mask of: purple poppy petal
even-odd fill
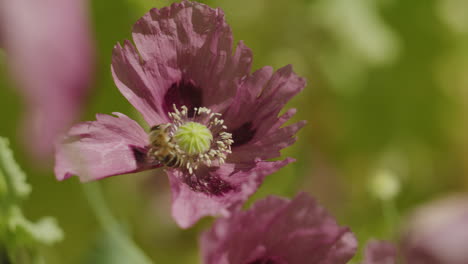
[[[356,240],[346,228],[339,227],[333,219],[311,198],[304,192],[291,201],[272,196],[257,202],[248,211],[235,213],[229,218],[220,219],[215,222],[211,229],[203,234],[200,241],[201,242],[202,256],[205,264],[225,263],[229,264],[246,263],[250,264],[261,263],[276,263],[303,264],[305,259],[309,264],[337,264],[346,263],[354,254],[356,246]]]
[[[183,103],[187,106],[201,106],[210,107],[213,111],[218,112],[225,108],[232,99],[242,78],[249,74],[252,60],[252,51],[241,42],[237,47],[236,52],[232,55],[232,31],[225,21],[223,12],[219,9],[213,9],[203,4],[189,1],[184,1],[161,9],[153,9],[145,15],[133,26],[133,39],[144,64],[144,68],[148,78],[157,82],[152,88],[153,96],[157,102],[164,101],[163,105],[167,105],[172,111],[172,103],[180,107]],[[183,85],[178,89],[185,91],[176,97],[171,96],[180,84],[189,83],[197,89],[191,89]]]
[[[164,78],[156,79],[148,78],[147,74],[137,52],[133,46],[129,41],[125,41],[124,46],[117,44],[114,48],[112,60],[112,73],[116,84],[120,91],[127,99],[143,116],[147,123],[151,126],[162,123],[166,123],[168,121],[166,114],[162,114],[161,101],[159,96],[155,93],[156,88],[161,85],[164,85]],[[163,83],[157,83],[158,81]]]
[[[329,252],[328,256],[319,264],[330,264],[347,263],[355,254],[357,250],[358,244],[357,239],[351,231],[348,231],[343,233],[341,237],[335,244]]]
[[[87,7],[87,1],[57,0],[39,0],[35,1],[21,0],[7,1],[0,1],[0,15],[2,22],[0,32],[10,68],[25,99],[27,108],[23,124],[25,140],[27,145],[35,156],[41,160],[52,155],[57,135],[65,131],[80,114],[90,86],[91,76],[93,69],[93,48],[88,26]]]
[[[264,177],[278,170],[282,167],[293,161],[293,159],[285,159],[287,160],[273,162],[259,161],[255,163],[255,166],[246,167],[241,169],[236,168],[234,164],[224,164],[214,171],[209,172],[215,177],[219,177],[228,183],[233,187],[228,192],[218,196],[206,194],[207,193],[193,191],[189,186],[181,180],[184,176],[179,170],[168,170],[169,177],[172,190],[173,201],[172,208],[172,215],[180,227],[187,228],[191,226],[201,218],[208,215],[215,216],[221,215],[228,216],[234,207],[241,205],[248,197],[254,193],[263,180]]]
[[[346,234],[351,234],[347,228],[340,228],[332,217],[309,196],[305,193],[301,193],[294,199],[281,212],[281,216],[275,216],[272,220],[271,226],[275,228],[275,232],[266,232],[264,236],[265,244],[270,253],[285,251],[281,256],[283,259],[287,259],[287,263],[302,263],[305,258],[312,263],[331,263],[336,264],[347,263],[350,258],[354,255],[356,247],[356,241],[349,241],[350,239],[343,241],[342,240]],[[345,241],[345,250],[340,248]],[[352,251],[351,256],[348,251]]]
[[[234,142],[233,147],[234,151],[230,158],[238,162],[243,162],[257,158],[266,159],[272,158],[280,156],[279,150],[292,144],[295,140],[294,136],[300,128],[306,125],[304,121],[282,128],[280,127],[294,115],[296,109],[291,109],[280,117],[278,117],[281,110],[287,102],[304,88],[305,84],[305,80],[297,75],[292,71],[292,67],[289,65],[273,73],[271,67],[265,67],[257,71],[247,78],[240,87],[237,95],[230,107],[224,115],[224,119],[226,123],[233,135]]]
[[[272,132],[265,135],[261,138],[256,139],[249,143],[236,148],[228,160],[230,162],[247,162],[256,158],[267,159],[275,158],[281,156],[280,150],[293,144],[298,138],[294,136],[301,128],[305,126],[306,121],[301,121],[285,127],[279,127],[283,124],[297,111],[294,109],[290,109],[277,120],[277,123],[273,125],[271,130]]]
[[[55,172],[57,179],[62,180],[66,179],[74,175],[78,175],[81,181],[88,181],[100,179],[110,176],[140,171],[154,166],[146,162],[146,148],[148,141],[146,133],[137,123],[121,113],[113,113],[118,117],[100,114],[97,115],[97,120],[88,122],[80,123],[71,128],[64,140],[57,146]]]
[[[397,254],[395,246],[391,243],[386,241],[381,241],[373,240],[367,243],[364,255],[364,259],[363,264],[396,264]]]

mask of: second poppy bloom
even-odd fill
[[[285,127],[281,127],[296,111],[292,109],[279,116],[284,105],[305,86],[305,80],[294,73],[289,65],[274,72],[271,67],[264,67],[251,74],[252,51],[241,42],[234,51],[232,47],[232,33],[224,18],[223,12],[195,2],[184,1],[161,9],[153,9],[139,20],[133,27],[133,45],[129,40],[115,46],[113,56],[112,71],[115,82],[120,91],[143,116],[150,128],[147,132],[134,121],[119,112],[116,116],[98,115],[96,121],[81,123],[72,128],[58,148],[55,168],[57,179],[62,180],[77,174],[83,181],[96,180],[110,176],[160,167],[166,167],[173,194],[173,216],[181,227],[189,227],[204,215],[227,215],[231,209],[245,201],[259,186],[265,176],[274,172],[292,161],[288,159],[277,161],[265,161],[280,156],[280,150],[296,141],[294,135],[305,123],[301,122]]]
[[[203,234],[200,240],[203,263],[208,264],[302,264],[345,264],[354,256],[357,246],[356,238],[348,228],[339,226],[333,218],[315,200],[305,193],[301,193],[291,200],[274,196],[270,196],[255,203],[249,210],[237,212],[230,218],[221,218],[216,221],[211,228]]]

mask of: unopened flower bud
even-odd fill
[[[395,198],[398,194],[400,190],[400,183],[397,175],[393,171],[386,169],[379,169],[375,174],[371,180],[370,185],[370,189],[373,195],[379,199],[387,201]]]

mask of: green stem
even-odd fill
[[[385,220],[386,230],[388,236],[393,237],[396,235],[394,231],[397,226],[398,228],[399,222],[399,214],[394,199],[390,199],[382,201],[382,207],[383,215]]]
[[[95,215],[100,225],[105,231],[116,243],[121,251],[126,253],[135,264],[149,264],[154,263],[144,253],[140,248],[136,246],[126,234],[122,230],[119,224],[111,213],[106,203],[98,182],[82,184],[85,196]]]

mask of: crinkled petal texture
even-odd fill
[[[159,166],[154,166],[146,160],[146,147],[148,144],[147,134],[137,123],[121,113],[114,113],[117,117],[100,114],[97,115],[97,120],[88,122],[80,123],[71,128],[67,136],[63,139],[62,143],[57,146],[55,172],[57,179],[62,180],[70,177],[73,175],[78,175],[81,181],[88,181],[101,179],[110,176],[140,171],[146,169]]]
[[[433,202],[418,209],[408,220],[402,246],[407,263],[416,264],[464,264],[468,263],[468,196],[464,195],[458,195],[449,197]]]
[[[294,73],[291,66],[287,66],[274,72],[271,67],[264,67],[251,75],[252,51],[241,42],[233,49],[232,33],[224,18],[223,12],[219,9],[213,9],[203,4],[187,1],[183,1],[161,9],[153,9],[138,20],[133,29],[133,44],[129,41],[116,45],[113,55],[112,71],[115,82],[121,92],[143,116],[150,126],[171,122],[167,114],[173,111],[173,104],[180,108],[184,105],[191,109],[202,106],[222,114],[221,118],[233,137],[232,153],[228,157],[225,165],[215,168],[205,168],[201,166],[195,173],[196,179],[182,170],[172,169],[168,171],[173,191],[173,214],[179,224],[184,227],[190,226],[203,216],[210,215],[228,214],[229,210],[241,203],[256,190],[266,175],[274,172],[292,160],[268,162],[263,160],[279,157],[281,149],[290,145],[297,139],[293,136],[306,122],[302,122],[282,127],[296,112],[292,109],[279,116],[282,109],[287,102],[304,88],[305,80]]]
[[[174,169],[168,171],[173,197],[172,214],[178,225],[184,228],[189,227],[198,221],[201,217],[209,215],[214,216],[222,215],[228,217],[233,209],[240,207],[245,200],[257,190],[259,186],[263,181],[264,177],[278,170],[294,160],[289,158],[282,161],[268,162],[259,160],[253,165],[240,168],[233,164],[224,164],[218,168],[197,171],[197,178],[204,178],[208,177],[207,184],[214,182],[215,188],[219,188],[220,184],[215,179],[219,179],[225,182],[222,189],[218,191],[224,192],[220,195],[208,195],[203,192],[194,191],[185,181],[183,173]],[[216,194],[218,192],[212,191]]]
[[[284,106],[289,100],[303,89],[305,85],[305,80],[293,73],[292,66],[288,65],[273,73],[272,67],[265,67],[248,76],[240,86],[233,102],[229,107],[223,117],[233,136],[234,141],[233,148],[233,154],[228,157],[228,162],[249,162],[255,158],[268,159],[280,156],[280,150],[294,143],[296,139],[294,136],[301,127],[305,126],[305,120],[288,126],[283,127],[281,126],[295,114],[295,109],[291,109],[287,111],[279,117],[280,112]]]
[[[279,113],[287,102],[304,88],[306,81],[294,73],[290,64],[274,73],[271,67],[265,67],[250,75],[252,51],[240,41],[233,54],[231,28],[225,23],[223,11],[194,2],[183,1],[162,9],[153,9],[136,23],[133,30],[133,37],[135,47],[127,40],[122,47],[119,43],[114,49],[112,68],[115,81],[121,92],[143,115],[150,126],[168,121],[167,113],[172,111],[173,105],[192,107],[204,106],[221,113],[229,132],[233,133],[235,154],[229,159],[233,162],[252,162],[257,158],[266,159],[278,157],[280,149],[290,145],[295,141],[294,135],[306,122],[301,122],[282,128],[280,127],[295,114],[295,110],[291,109],[278,118]]]
[[[385,241],[381,241],[373,240],[368,242],[364,253],[364,259],[363,264],[395,264],[397,257],[397,252],[395,247],[392,243]],[[407,262],[412,264],[414,262]]]
[[[228,215],[256,191],[266,175],[273,173],[292,161],[292,159],[271,162],[265,160],[279,157],[281,149],[292,144],[295,140],[294,134],[303,126],[304,121],[283,127],[295,112],[294,108],[279,116],[284,105],[305,86],[305,80],[294,73],[289,65],[275,72],[268,66],[251,74],[252,51],[241,42],[233,49],[232,33],[220,9],[213,9],[203,4],[189,1],[183,1],[161,9],[153,9],[138,20],[133,29],[133,44],[129,41],[116,45],[113,52],[112,73],[116,84],[120,91],[143,116],[150,127],[158,124],[171,122],[170,114],[174,105],[179,109],[183,106],[189,107],[188,116],[193,115],[194,107],[205,107],[216,113],[220,113],[227,131],[231,133],[233,139],[232,152],[221,166],[208,167],[202,164],[190,175],[187,170],[179,168],[169,168],[168,173],[173,194],[173,215],[180,227],[189,227],[202,217],[208,215]],[[62,179],[78,173],[82,180],[95,180],[105,177],[154,167],[143,156],[148,147],[147,136],[141,128],[127,118],[119,115],[113,123],[99,115],[97,121],[82,124],[72,129],[59,149],[56,168],[57,178]],[[80,155],[77,160],[74,155]]]
[[[194,2],[184,1],[161,9],[153,9],[134,24],[133,33],[134,47],[128,40],[122,45],[118,44],[114,49],[112,65],[112,70],[115,81],[122,94],[140,111],[150,126],[168,121],[167,113],[173,110],[173,104],[179,107],[184,105],[190,108],[204,106],[209,108],[216,112],[222,112],[234,97],[241,82],[249,73],[252,59],[252,52],[241,43],[233,55],[232,44],[232,31],[225,21],[223,12],[219,9],[213,9],[205,5]]]
[[[30,150],[40,160],[52,157],[54,142],[59,134],[65,132],[76,119],[81,112],[89,90],[94,62],[91,36],[89,30],[87,11],[87,0],[37,0],[33,1],[25,0],[1,0],[0,5],[0,32],[4,47],[7,53],[8,64],[25,99],[27,109],[23,123],[25,141]]]
[[[311,198],[304,192],[291,201],[272,196],[257,202],[248,211],[235,213],[229,218],[223,218],[216,221],[210,230],[206,231],[202,236],[200,240],[204,264],[253,264],[257,263],[288,264],[303,264],[305,260],[311,264],[336,264],[347,263],[355,253],[357,246],[357,241],[347,228],[339,227],[333,218]]]

